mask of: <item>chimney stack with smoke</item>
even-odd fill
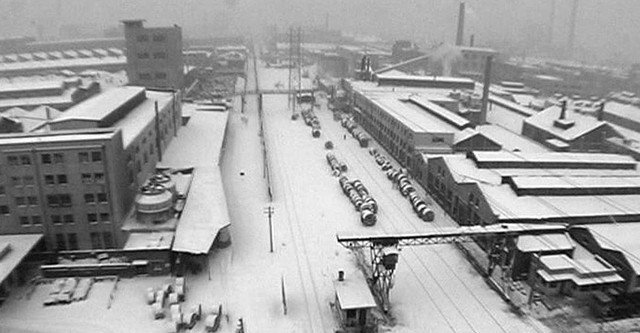
[[[602,100],[599,105],[597,112],[597,120],[599,121],[603,121],[604,113],[605,104],[605,100]]]
[[[459,6],[458,26],[457,30],[456,41],[456,46],[461,46],[463,45],[464,35],[464,30],[465,8],[465,3],[461,2]]]

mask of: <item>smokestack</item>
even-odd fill
[[[597,120],[599,121],[603,121],[604,111],[605,106],[605,102],[603,99],[599,105],[597,112]]]
[[[575,35],[576,21],[578,5],[578,0],[574,0],[573,2],[570,19],[569,34],[568,43],[567,48],[568,46],[568,55],[571,56],[573,55],[575,40]]]
[[[556,0],[552,0],[551,3],[550,14],[548,26],[547,37],[547,42],[549,46],[553,46],[553,35],[555,18]]]
[[[338,281],[344,281],[344,271],[340,270],[339,272],[338,270]]]
[[[475,35],[473,34],[471,34],[470,39],[470,47],[474,47],[474,43]]]
[[[488,55],[486,59],[483,86],[483,90],[482,103],[480,115],[479,124],[485,124],[487,119],[488,103],[489,94],[491,81],[491,68],[493,57],[492,55]]]
[[[325,15],[325,30],[328,31],[329,31],[329,15],[328,11]]]
[[[566,117],[566,115],[567,101],[565,98],[561,103],[561,112],[559,116],[559,119],[564,120]]]
[[[464,25],[465,7],[465,3],[461,2],[459,6],[458,26],[456,38],[456,46],[461,46],[463,45],[464,33]]]

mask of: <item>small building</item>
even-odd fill
[[[541,235],[523,235],[518,237],[515,249],[511,271],[513,280],[524,280],[528,279],[529,272],[534,255],[538,255],[543,256],[564,254],[572,258],[575,246],[567,233],[554,233]]]
[[[340,278],[334,283],[335,293],[335,302],[341,324],[345,333],[364,333],[366,328],[370,310],[377,307],[375,300],[367,284],[363,278],[343,278],[343,272],[340,272]]]
[[[625,280],[616,272],[616,268],[599,256],[581,259],[573,259],[566,254],[544,255],[535,254],[533,257],[529,282],[536,289],[541,291],[546,295],[569,295],[583,298],[597,291],[604,291],[610,288],[615,288],[620,286]]]

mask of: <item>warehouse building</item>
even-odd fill
[[[0,111],[7,110],[13,108],[20,108],[29,110],[44,106],[52,107],[58,110],[63,111],[99,93],[101,89],[99,82],[89,82],[83,83],[82,79],[76,78],[35,81],[0,83]]]
[[[121,247],[124,241],[120,229],[123,218],[132,203],[138,188],[154,169],[168,143],[176,135],[181,116],[181,109],[174,92],[152,91],[139,87],[115,88],[75,106],[59,117],[49,122],[49,131],[34,133],[0,135],[0,165],[3,171],[0,192],[0,234],[44,233],[47,250],[95,249]]]
[[[426,172],[418,179],[454,220],[461,225],[480,225],[515,222],[528,223],[542,223],[553,222],[575,224],[637,221],[640,217],[640,174],[636,169],[637,164],[631,157],[611,154],[557,153],[477,152],[473,152],[463,155],[425,156]]]

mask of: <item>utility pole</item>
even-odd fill
[[[298,95],[299,93],[300,95],[302,88],[302,83],[301,85],[302,79],[301,73],[302,59],[301,54],[302,32],[300,27],[298,27],[297,49],[297,55],[298,61],[297,59],[298,65],[298,90],[296,94],[296,99]]]
[[[264,212],[268,217],[269,230],[270,246],[270,252],[272,253],[274,252],[273,245],[273,235],[272,216],[275,214],[274,209],[272,206],[269,206],[265,207]]]
[[[292,64],[293,42],[293,29],[291,26],[289,29],[289,53],[288,64],[289,76],[288,87],[289,106],[291,106],[293,114],[294,113],[295,113],[294,107],[292,103],[292,92],[291,94],[292,88]]]

